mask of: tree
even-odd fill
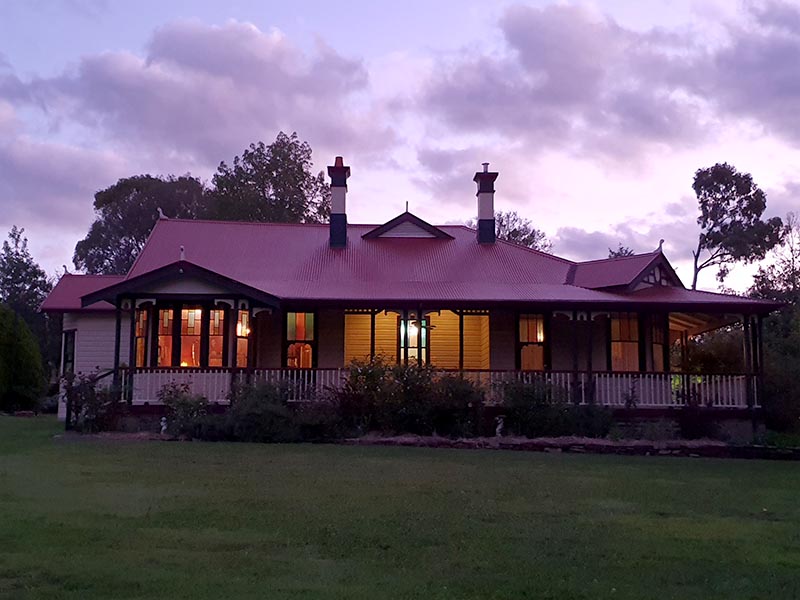
[[[211,216],[216,219],[262,222],[315,223],[326,221],[330,213],[330,189],[321,170],[316,176],[312,172],[312,150],[307,142],[301,142],[295,132],[289,136],[281,131],[272,144],[266,145],[262,142],[252,144],[239,156],[234,157],[232,165],[221,162],[213,179]]]
[[[24,229],[13,226],[8,235],[8,240],[4,241],[0,255],[0,301],[23,320],[35,336],[42,354],[50,363],[55,364],[58,353],[58,335],[51,335],[47,316],[39,312],[39,307],[52,289],[52,284],[43,270],[32,257],[28,248],[28,240],[24,236]]]
[[[619,242],[617,251],[611,248],[608,249],[608,258],[617,258],[630,256],[634,255],[634,251],[629,247],[623,245]]]
[[[760,266],[754,277],[753,284],[749,292],[752,297],[775,300],[800,307],[800,221],[795,213],[787,213],[783,240],[770,252],[768,265]]]
[[[199,180],[189,175],[163,178],[146,175],[139,175],[121,179],[111,186],[95,194],[94,206],[96,217],[86,237],[76,245],[73,261],[77,269],[93,274],[123,274],[127,273],[144,244],[158,217],[158,209],[162,210],[166,216],[173,218],[196,218],[204,216],[206,212],[204,187]]]
[[[713,266],[718,266],[717,279],[723,282],[733,264],[739,262],[751,263],[763,259],[768,251],[781,241],[784,225],[778,216],[764,221],[761,217],[766,207],[766,195],[754,182],[750,173],[741,173],[727,163],[718,164],[695,172],[693,185],[698,201],[700,212],[697,222],[701,229],[697,246],[693,251],[694,265],[692,288],[696,290],[698,275],[703,269]]]
[[[534,227],[532,221],[521,216],[515,211],[495,211],[496,237],[505,240],[544,252],[551,252],[552,244],[544,232]],[[467,227],[477,228],[477,223],[474,218],[466,222]]]
[[[0,411],[9,411],[35,408],[43,389],[44,376],[40,352],[34,337],[24,320],[6,305],[0,303]]]
[[[797,385],[797,367],[800,362],[800,221],[794,213],[789,213],[786,218],[785,232],[782,241],[768,255],[767,264],[759,267],[749,292],[754,297],[788,303],[788,307],[767,317],[763,326],[763,338],[765,374],[763,392],[763,403],[767,425],[771,428],[781,430],[791,430],[800,428],[800,389]]]

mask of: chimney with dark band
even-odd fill
[[[334,166],[328,166],[328,174],[331,179],[331,204],[330,227],[330,248],[344,248],[347,244],[347,227],[346,206],[347,180],[350,175],[350,167],[344,165],[342,156],[336,156]]]
[[[475,173],[474,180],[478,186],[477,196],[478,200],[478,224],[477,239],[480,244],[495,244],[496,236],[494,206],[494,183],[498,176],[498,172],[488,172],[489,163],[483,163],[483,171]]]

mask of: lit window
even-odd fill
[[[213,367],[222,367],[225,363],[224,357],[225,321],[225,311],[221,309],[214,309],[210,311],[209,324],[209,351],[208,366]]]
[[[407,358],[409,362],[418,360],[422,364],[427,363],[428,337],[428,323],[426,319],[418,320],[415,313],[410,313],[407,320],[400,319],[400,338],[401,358]]]
[[[304,312],[288,312],[287,317],[286,340],[286,366],[290,368],[312,368],[314,356],[314,313]]]
[[[167,367],[172,365],[173,332],[173,309],[162,309],[158,311],[159,318],[158,325],[158,355],[157,366],[162,367]]]
[[[250,332],[250,326],[249,313],[245,310],[239,310],[236,327],[236,367],[243,368],[248,367],[248,344]]]
[[[522,314],[519,318],[520,369],[525,370],[544,370],[544,344],[545,340],[544,327],[544,319],[543,315],[535,314]]]
[[[199,307],[184,307],[181,311],[180,362],[180,367],[200,367],[202,309]]]
[[[148,309],[137,309],[135,319],[135,366],[140,368],[147,366],[147,355],[148,313]]]
[[[613,313],[611,317],[611,347],[612,371],[639,371],[639,327],[638,318],[635,313]]]

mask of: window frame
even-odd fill
[[[516,344],[515,361],[518,370],[523,370],[523,366],[522,353],[527,346],[542,347],[542,370],[545,371],[549,370],[549,346],[548,342],[549,338],[549,315],[546,313],[524,312],[520,312],[516,314],[515,332]],[[541,327],[542,337],[541,341],[523,341],[521,336],[523,318],[529,318],[534,317],[541,320]],[[530,371],[536,372],[536,369]]]
[[[292,369],[317,368],[318,360],[318,315],[316,310],[288,310],[284,312],[283,323],[283,329],[282,360],[283,368]],[[306,337],[302,339],[295,337],[289,339],[289,316],[299,314],[312,315],[311,340]],[[289,348],[295,344],[306,344],[310,346],[311,350],[311,366],[307,367],[293,366],[289,365]]]
[[[76,359],[77,335],[77,329],[62,330],[62,345],[61,368],[61,373],[62,377],[68,375],[75,375]],[[69,371],[67,369],[67,348],[71,346],[71,367]]]
[[[639,313],[628,311],[609,312],[608,361],[609,371],[622,373],[629,372],[642,372],[642,337],[641,316]],[[634,370],[628,369],[618,369],[614,363],[615,356],[614,351],[615,344],[621,344],[623,349],[632,347],[635,343],[636,368]],[[627,322],[627,337],[623,338],[621,322],[623,320],[622,314]],[[620,322],[617,335],[615,333],[615,321]],[[614,336],[619,336],[619,340]]]

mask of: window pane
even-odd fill
[[[172,335],[158,335],[158,358],[157,365],[160,367],[167,367],[172,365]]]
[[[292,368],[312,368],[313,361],[312,360],[313,351],[311,345],[306,343],[294,343],[289,345],[287,352],[287,367]]]
[[[247,338],[239,337],[237,338],[236,355],[236,366],[240,368],[246,368],[248,365],[248,342]]]
[[[173,313],[172,309],[160,309],[158,313],[159,314],[158,329],[158,349],[157,366],[162,367],[172,366],[172,333]]]
[[[305,313],[305,326],[306,336],[304,339],[311,342],[314,338],[314,313]]]
[[[70,374],[74,373],[75,341],[75,331],[69,331],[64,333],[63,364],[63,374]]]
[[[525,343],[540,343],[544,342],[544,319],[542,315],[524,314],[520,315],[519,328],[520,342]]]
[[[224,355],[225,317],[225,311],[221,309],[214,309],[210,311],[209,322],[209,349],[208,366],[213,367],[221,367],[225,365]]]
[[[544,370],[544,348],[542,345],[534,344],[528,344],[521,347],[521,366],[522,370]]]
[[[637,342],[613,342],[611,346],[612,354],[612,371],[639,371],[639,355]]]
[[[135,341],[135,365],[138,369],[146,366],[146,346],[144,338],[138,337]]]
[[[287,340],[293,340],[297,339],[296,331],[297,313],[287,313]]]

